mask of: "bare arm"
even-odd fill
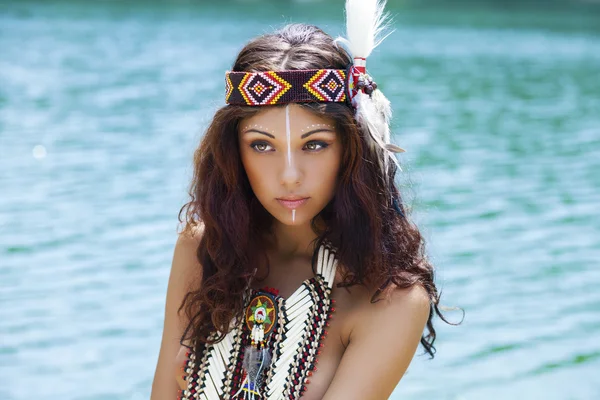
[[[411,288],[398,290],[392,294],[391,299],[367,304],[361,311],[359,321],[352,330],[349,343],[332,382],[323,399],[328,400],[342,399],[353,400],[381,400],[388,399],[407,369],[415,353],[429,315],[430,305],[427,293],[420,285]]]
[[[178,315],[177,311],[181,304],[186,293],[193,287],[200,285],[201,275],[201,267],[196,257],[196,252],[201,236],[201,230],[192,235],[180,234],[176,242],[167,290],[166,298],[164,324],[161,345],[152,387],[151,400],[173,400],[177,398],[180,387],[175,377],[179,374],[181,355],[179,342],[188,322],[182,310],[182,314]]]

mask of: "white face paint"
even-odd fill
[[[286,130],[287,152],[287,159],[288,167],[291,168],[293,164],[291,148],[291,131],[290,124],[289,107],[290,105],[288,104],[285,109],[286,121]],[[292,214],[292,223],[295,223],[295,217],[296,211],[297,210],[293,209],[291,210]]]
[[[289,109],[289,104],[288,104],[285,109],[286,113],[286,129],[287,151],[287,156],[288,166],[292,166],[291,145],[291,130],[290,126]]]

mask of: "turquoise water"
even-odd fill
[[[334,35],[342,33],[340,2],[223,2],[217,7],[198,2],[49,2],[0,4],[0,384],[0,400],[31,398],[104,400],[148,398],[161,337],[166,286],[176,234],[177,217],[191,173],[192,154],[212,113],[223,102],[223,74],[246,39],[287,22],[313,22]],[[369,60],[370,71],[394,105],[396,141],[409,151],[401,156],[405,178],[413,185],[406,189],[438,270],[437,277],[445,305],[465,308],[464,324],[454,328],[438,321],[437,358],[416,357],[392,399],[600,399],[600,268],[600,11],[591,5],[522,7],[492,4],[452,6],[391,2],[396,15],[396,31]],[[461,312],[447,312],[449,319],[460,320]]]

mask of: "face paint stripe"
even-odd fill
[[[288,165],[291,166],[291,130],[290,126],[289,109],[289,104],[288,104],[285,109],[286,113],[286,129],[287,147]]]
[[[288,166],[290,166],[290,168],[292,164],[291,155],[291,132],[289,112],[289,103],[286,107],[286,130],[287,148],[287,152]],[[295,218],[296,210],[292,208],[292,223],[295,223]]]

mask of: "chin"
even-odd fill
[[[310,223],[312,218],[314,218],[317,214],[317,212],[312,212],[315,210],[308,209],[304,207],[301,207],[295,210],[295,217],[296,218],[292,219],[292,210],[281,207],[278,203],[275,205],[275,209],[267,209],[269,212],[280,224],[288,226],[296,226],[308,224]]]
[[[289,226],[296,226],[305,224],[310,222],[310,218],[307,218],[306,213],[296,210],[295,217],[296,218],[292,219],[292,212],[291,210],[287,212],[278,213],[275,217],[281,224]]]

